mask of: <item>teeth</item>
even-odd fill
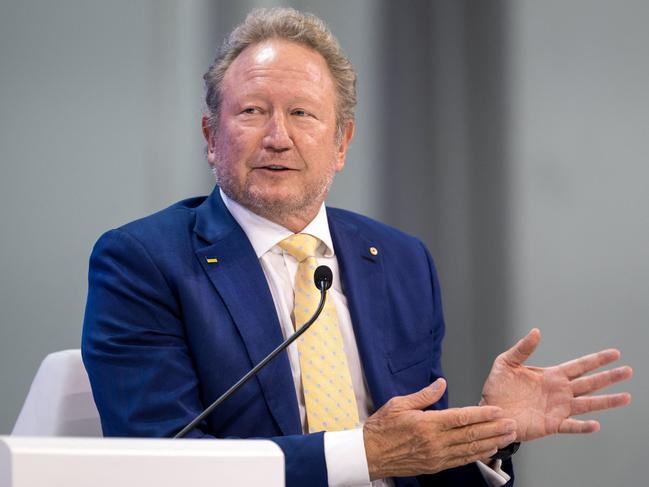
[[[272,165],[270,166],[267,167],[274,170],[286,169],[285,168],[284,166],[274,165]]]

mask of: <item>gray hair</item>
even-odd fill
[[[232,31],[221,47],[216,58],[204,76],[206,88],[206,102],[211,126],[216,128],[221,102],[221,94],[222,83],[226,72],[232,63],[243,50],[252,45],[271,39],[283,39],[303,45],[316,51],[325,59],[333,78],[336,91],[336,132],[339,140],[347,122],[354,120],[354,111],[356,103],[356,74],[351,63],[342,50],[337,40],[322,20],[311,14],[302,13],[292,8],[265,8],[252,10],[243,22]]]

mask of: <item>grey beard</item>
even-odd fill
[[[245,186],[241,187],[235,179],[230,177],[228,171],[221,171],[215,166],[211,167],[216,183],[228,197],[245,207],[254,213],[269,220],[280,224],[287,219],[297,217],[302,218],[317,209],[325,199],[333,181],[334,171],[329,172],[311,188],[307,188],[302,197],[289,199],[269,201],[252,188]]]

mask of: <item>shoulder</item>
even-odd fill
[[[434,260],[425,244],[418,238],[391,226],[368,217],[350,211],[333,208],[328,208],[329,225],[337,252],[364,252],[372,247],[376,248],[384,265],[385,272],[395,272],[394,282],[401,282],[405,279],[412,280],[419,278],[426,280],[431,280],[435,284],[437,279]]]
[[[145,217],[136,220],[121,226],[118,230],[137,236],[157,235],[168,237],[170,236],[168,232],[185,228],[193,226],[195,219],[195,209],[205,201],[206,196],[199,196],[182,200],[166,208]]]
[[[95,246],[95,251],[110,246],[140,247],[146,249],[167,247],[172,248],[185,245],[190,240],[195,221],[195,209],[205,201],[206,196],[201,196],[182,200],[164,209],[105,232],[99,239]]]

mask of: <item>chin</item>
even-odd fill
[[[252,186],[245,192],[248,199],[256,202],[259,206],[280,207],[284,206],[292,208],[292,207],[299,206],[298,202],[300,202],[304,199],[304,195],[291,190],[290,188],[263,188]]]

